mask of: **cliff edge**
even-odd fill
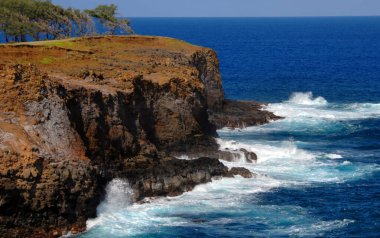
[[[214,139],[217,127],[261,124],[278,117],[270,113],[260,111],[260,105],[225,100],[223,92],[217,56],[213,50],[196,46],[172,38],[135,36],[119,37],[105,36],[0,46],[0,232],[1,236],[57,237],[70,230],[74,233],[82,231],[88,218],[96,216],[96,208],[103,197],[106,184],[114,178],[127,178],[134,191],[136,201],[146,196],[175,195],[190,190],[197,184],[211,181],[212,176],[230,176],[228,169],[217,159],[229,156],[220,153]],[[201,158],[192,160],[179,160],[172,156],[188,153]]]

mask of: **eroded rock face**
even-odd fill
[[[187,53],[177,54],[161,49],[161,53],[171,68],[181,67],[190,74],[173,72],[173,78],[167,78],[157,74],[158,81],[143,73],[139,77],[126,78],[123,86],[108,74],[89,71],[85,76],[73,77],[63,72],[52,72],[42,65],[19,65],[7,64],[1,65],[0,80],[1,95],[0,116],[1,139],[0,153],[0,229],[10,236],[25,235],[47,236],[49,232],[63,234],[68,230],[81,231],[87,218],[96,216],[96,208],[104,194],[104,186],[112,179],[118,177],[127,178],[135,192],[137,201],[145,196],[176,195],[192,189],[196,184],[209,182],[213,176],[220,176],[226,173],[226,169],[218,160],[206,158],[190,161],[177,160],[166,155],[173,149],[181,146],[189,141],[199,141],[215,135],[215,128],[208,120],[208,102],[215,103],[222,100],[223,93],[209,100],[205,93],[209,90],[222,90],[219,76],[216,55],[211,50],[199,48],[191,48]],[[13,55],[24,50],[16,47],[4,53]],[[213,80],[219,81],[216,85],[211,84]],[[173,54],[179,59],[172,59]],[[45,54],[50,52],[47,48]]]
[[[208,108],[212,110],[218,111],[222,109],[224,100],[224,93],[222,87],[221,78],[219,70],[219,62],[215,52],[211,50],[205,51],[199,51],[192,55],[192,64],[196,66],[196,67],[199,72],[200,77],[205,86],[205,94],[207,102]]]
[[[159,151],[184,143],[195,135],[210,135],[212,126],[207,119],[207,105],[201,92],[190,94],[186,91],[197,90],[190,85],[177,80],[171,80],[166,84],[160,85],[140,79],[133,80],[133,90],[127,91],[106,92],[100,89],[87,88],[69,84],[58,79],[51,78],[37,71],[34,66],[17,67],[22,73],[4,84],[4,89],[11,93],[15,86],[20,91],[31,89],[31,98],[23,99],[19,102],[10,98],[4,98],[4,110],[11,109],[13,114],[7,117],[17,123],[8,123],[6,116],[2,117],[2,131],[8,135],[2,142],[1,179],[2,200],[0,213],[4,217],[4,227],[31,227],[43,225],[45,229],[71,225],[69,224],[83,225],[87,218],[95,216],[96,207],[101,198],[102,189],[107,181],[117,176],[127,177],[136,190],[138,197],[176,194],[189,190],[197,184],[210,181],[216,168],[223,170],[224,166],[217,161],[209,160],[199,164],[195,161],[190,162],[171,160],[160,161]],[[146,169],[140,166],[134,167],[133,156],[149,156]],[[151,184],[149,189],[144,189],[135,170],[142,170],[142,175],[149,176],[142,182]]]
[[[96,208],[103,197],[106,184],[114,178],[127,178],[135,192],[136,201],[148,196],[175,195],[191,190],[197,184],[209,182],[213,176],[227,176],[229,171],[218,160],[224,152],[218,152],[218,146],[213,138],[216,134],[216,127],[209,119],[210,110],[221,114],[225,104],[216,54],[212,50],[194,46],[169,38],[139,37],[94,37],[75,40],[63,47],[52,47],[41,45],[0,46],[0,147],[0,233],[8,237],[26,236],[35,237],[58,236],[68,231],[79,232],[83,230],[87,219],[96,216]],[[188,161],[172,158],[178,153],[196,155],[200,157],[211,157]],[[246,150],[246,157],[253,161],[256,157]],[[22,65],[13,62],[30,62]],[[53,62],[49,66],[41,62]]]

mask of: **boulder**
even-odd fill
[[[247,163],[250,163],[257,162],[257,156],[254,152],[250,152],[245,149],[244,150],[243,148],[239,150],[242,152],[243,152]]]
[[[247,169],[243,167],[233,167],[229,170],[228,175],[232,176],[239,175],[243,177],[244,178],[250,178],[254,177],[254,174]]]

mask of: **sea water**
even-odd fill
[[[227,97],[235,99],[250,99],[270,103],[264,108],[286,118],[265,125],[237,130],[223,129],[218,131],[220,150],[244,148],[259,155],[256,164],[246,164],[243,157],[235,162],[223,162],[227,167],[244,166],[256,174],[255,178],[245,179],[240,177],[215,180],[211,183],[197,186],[194,190],[177,197],[165,197],[150,199],[144,204],[131,204],[132,192],[127,181],[116,179],[108,185],[106,199],[98,208],[98,217],[88,221],[88,231],[78,237],[283,237],[380,237],[380,17],[356,17],[350,18],[231,18],[207,19],[187,18],[183,19],[155,18],[132,19],[135,31],[141,34],[170,36],[215,49],[220,59],[223,84]]]

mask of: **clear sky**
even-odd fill
[[[82,9],[87,8],[92,8],[100,4],[108,4],[113,3],[119,6],[119,15],[129,17],[252,17],[275,16],[375,16],[380,16],[380,0],[53,0],[53,2],[62,6],[66,7],[70,6]]]

